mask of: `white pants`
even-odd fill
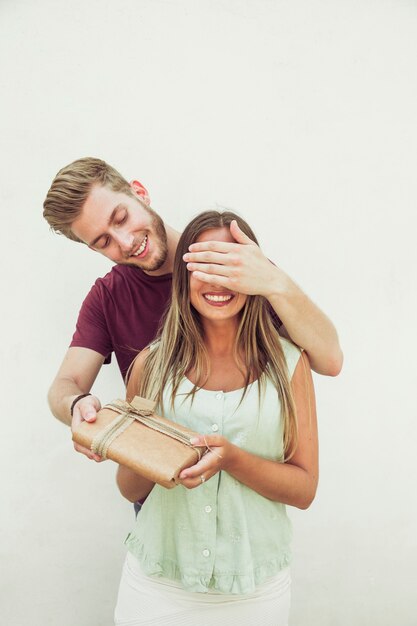
[[[177,582],[161,578],[154,578],[143,575],[137,560],[132,554],[128,552],[123,568],[115,614],[115,626],[229,626],[233,624],[244,626],[288,626],[291,581],[289,569],[287,568],[258,588],[253,594],[243,595],[220,594],[215,592],[195,593],[184,590]]]

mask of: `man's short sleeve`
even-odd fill
[[[76,329],[71,342],[70,347],[82,347],[91,349],[101,354],[105,357],[105,363],[110,363],[113,347],[106,320],[103,303],[103,297],[102,288],[99,281],[96,281],[84,301],[79,312]]]

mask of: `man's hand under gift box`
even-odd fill
[[[181,471],[197,463],[208,450],[205,445],[193,445],[192,441],[199,436],[196,432],[176,423],[154,414],[155,402],[135,396],[130,403],[122,400],[117,400],[105,406],[97,413],[97,417],[89,421],[81,418],[81,412],[77,423],[73,424],[73,439],[79,447],[102,459],[109,458],[118,463],[129,468],[139,475],[170,489],[178,484]]]

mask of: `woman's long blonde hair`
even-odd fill
[[[258,243],[255,235],[249,225],[239,216],[231,212],[207,211],[192,219],[180,237],[174,261],[171,303],[164,316],[158,333],[156,347],[149,351],[139,383],[138,395],[154,400],[163,409],[163,392],[168,383],[172,383],[171,403],[173,404],[177,390],[184,377],[192,370],[196,383],[189,394],[193,398],[196,391],[205,385],[210,372],[210,364],[204,341],[204,334],[199,314],[190,303],[189,272],[182,257],[205,230],[229,226],[234,219],[242,231],[253,241]],[[260,394],[265,384],[265,377],[269,378],[277,389],[282,411],[284,440],[284,455],[286,460],[291,457],[296,447],[297,431],[295,408],[285,359],[279,337],[271,316],[271,307],[263,296],[249,296],[241,312],[234,348],[237,366],[244,372],[245,382],[242,399],[251,381],[259,381]]]

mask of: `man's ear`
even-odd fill
[[[136,180],[132,180],[130,183],[133,192],[137,195],[144,201],[146,205],[150,206],[150,198],[149,194],[147,190],[140,182]]]

